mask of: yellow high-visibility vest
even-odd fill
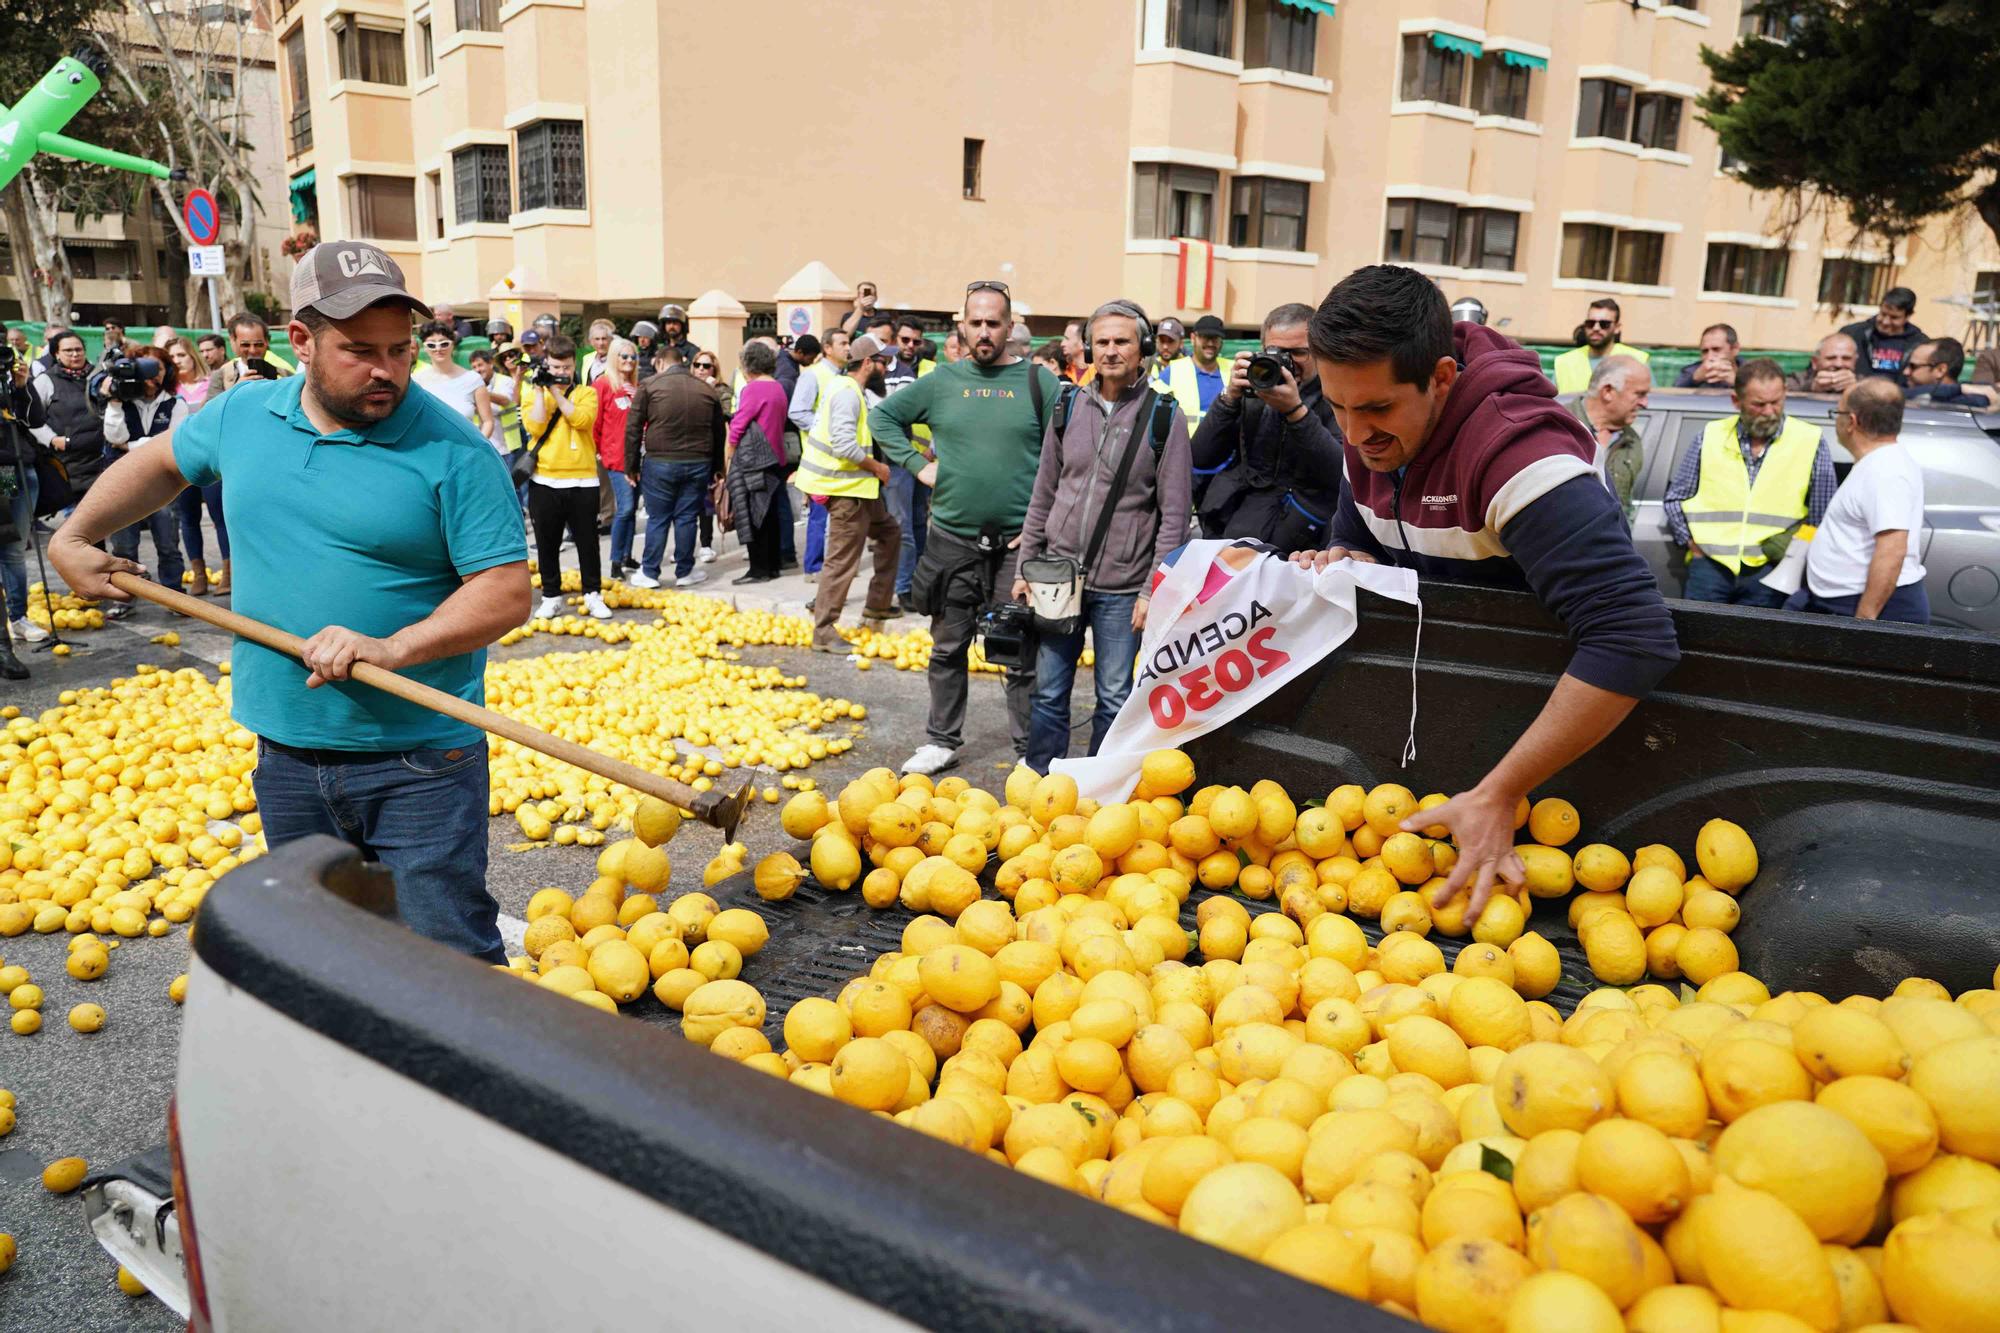
[[[1703,554],[1734,572],[1768,563],[1760,543],[1801,523],[1807,516],[1812,473],[1822,438],[1821,428],[1789,416],[1762,460],[1754,486],[1749,484],[1738,438],[1738,416],[1733,415],[1711,422],[1702,435],[1699,481],[1696,493],[1685,502],[1683,512],[1693,540]]]
[[[1203,416],[1199,379],[1199,369],[1192,356],[1183,355],[1166,364],[1164,377],[1160,373],[1160,367],[1156,368],[1150,384],[1157,392],[1175,399],[1182,411],[1191,435]],[[1227,380],[1227,371],[1219,361],[1217,371]]]
[[[835,399],[848,394],[860,396],[862,391],[852,378],[842,375],[823,388],[818,397],[814,424],[803,445],[800,467],[800,489],[809,495],[838,496],[871,499],[879,497],[880,483],[874,474],[863,469],[859,463],[841,457],[830,450],[830,411]],[[873,447],[864,404],[857,423],[857,439],[864,452]]]
[[[1563,353],[1555,358],[1553,379],[1559,394],[1583,391],[1587,388],[1595,363],[1587,346]],[[1643,363],[1649,362],[1651,356],[1648,352],[1616,342],[1605,355],[1623,355],[1632,357]]]
[[[933,452],[928,442],[932,439],[932,433],[927,424],[916,424],[911,427],[909,434],[913,439],[925,441],[923,445],[918,446],[921,452],[928,453]],[[920,379],[932,372],[936,367],[936,362],[929,360],[921,360],[916,377]]]

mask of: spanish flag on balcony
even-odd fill
[[[1182,310],[1206,310],[1212,305],[1213,247],[1208,241],[1179,237],[1176,308]]]

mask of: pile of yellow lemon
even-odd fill
[[[1152,755],[1135,803],[1091,809],[1060,781],[1016,774],[1006,803],[964,782],[869,772],[829,804],[797,797],[785,810],[788,830],[809,829],[816,878],[907,903],[925,913],[837,997],[801,1000],[783,1016],[784,1051],[770,1048],[765,1000],[739,973],[765,940],[762,919],[696,892],[659,906],[666,857],[638,840],[608,847],[590,891],[537,894],[522,975],[608,1011],[652,992],[680,1014],[684,1036],[720,1054],[1197,1238],[1453,1333],[1854,1330],[1895,1320],[1926,1333],[1990,1330],[2000,1277],[2000,988],[1951,996],[1935,982],[1912,977],[1885,1000],[1770,991],[1753,976],[1727,969],[1688,993],[1655,984],[1594,990],[1566,1020],[1497,965],[1509,955],[1468,945],[1451,971],[1424,935],[1397,928],[1375,946],[1340,912],[1250,914],[1238,898],[1208,898],[1191,937],[1177,917],[1195,882],[1160,839],[1125,838],[1133,804],[1175,800],[1194,780],[1184,755]],[[1014,843],[999,900],[980,895],[972,844]],[[753,872],[761,895],[786,898],[806,871],[781,852]],[[1046,877],[1014,863],[1066,819],[1082,817],[1082,833],[1051,853]],[[905,839],[913,817],[948,833],[935,853]],[[1144,870],[1124,861],[1143,841],[1161,847]],[[740,854],[710,864],[707,883],[741,865]],[[880,862],[862,878],[860,848]],[[1275,820],[1269,793],[1251,803]]]
[[[47,595],[44,585],[37,581],[29,586],[27,618],[45,630],[76,631],[103,629],[105,617],[98,603],[70,594]]]

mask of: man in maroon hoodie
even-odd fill
[[[1469,884],[1468,920],[1477,920],[1497,878],[1519,886],[1525,871],[1514,849],[1517,809],[1525,796],[1606,737],[1679,659],[1674,627],[1650,570],[1632,546],[1618,503],[1593,470],[1593,444],[1574,416],[1560,404],[1535,355],[1492,329],[1453,321],[1433,280],[1406,267],[1378,265],[1361,268],[1333,288],[1316,313],[1309,332],[1323,391],[1345,436],[1346,490],[1331,526],[1330,549],[1293,558],[1315,568],[1346,557],[1416,569],[1421,577],[1525,589],[1566,623],[1577,649],[1543,712],[1480,784],[1405,825],[1449,827],[1461,848],[1458,864],[1435,900],[1444,903]]]

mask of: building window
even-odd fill
[[[499,32],[500,28],[499,15],[500,0],[455,0],[455,17],[457,29],[463,31]]]
[[[432,222],[432,238],[436,240],[444,240],[446,232],[445,206],[441,171],[426,172],[426,196],[429,204]]]
[[[1314,73],[1317,30],[1315,13],[1278,0],[1251,0],[1245,18],[1245,65],[1252,68],[1274,68],[1305,75]]]
[[[1266,178],[1238,177],[1233,181],[1229,241],[1232,246],[1291,251],[1306,251],[1306,223],[1310,187],[1302,182]]]
[[[204,94],[207,101],[216,104],[234,102],[236,94],[235,76],[232,71],[209,70],[204,74]]]
[[[291,152],[297,154],[308,151],[313,145],[308,78],[307,57],[303,27],[296,28],[283,39],[285,61],[289,74],[292,109],[289,120]]]
[[[1466,101],[1466,57],[1461,51],[1438,47],[1430,34],[1406,34],[1403,39],[1401,83],[1399,96],[1401,101],[1426,101],[1463,106]]]
[[[1822,262],[1817,301],[1822,305],[1835,306],[1868,307],[1878,305],[1889,284],[1890,268],[1888,264],[1845,259],[1827,259]]]
[[[1215,170],[1163,163],[1135,163],[1134,210],[1134,237],[1141,239],[1167,239],[1182,238],[1214,240],[1215,203],[1220,179]]]
[[[1388,203],[1384,250],[1384,260],[1443,265],[1449,263],[1456,210],[1452,204],[1419,199],[1390,199]]]
[[[1233,54],[1233,0],[1167,0],[1167,43],[1170,47],[1215,57],[1230,58]]]
[[[504,145],[473,145],[455,151],[452,156],[454,183],[454,215],[456,223],[506,223],[511,213],[508,150]]]
[[[351,14],[340,14],[330,24],[337,53],[336,65],[341,79],[393,86],[405,86],[406,78],[402,29],[365,26]]]
[[[1783,13],[1754,12],[1762,7],[1752,0],[1744,6],[1746,11],[1739,20],[1739,37],[1757,37],[1780,43],[1788,42],[1793,23],[1798,21]],[[1693,0],[1675,0],[1684,6],[1690,6]]]
[[[435,74],[435,54],[433,20],[427,17],[417,23],[417,63],[420,77],[427,78]]]
[[[1532,71],[1529,67],[1508,62],[1501,52],[1489,52],[1473,63],[1471,105],[1480,114],[1506,117],[1519,120],[1530,120],[1529,101]]]
[[[984,140],[967,138],[963,140],[962,165],[962,198],[975,200],[983,198],[981,178]]]
[[[534,122],[518,130],[519,207],[523,212],[543,208],[582,210],[587,206],[582,122],[563,120]]]
[[[1617,234],[1612,279],[1620,283],[1648,286],[1659,285],[1662,270],[1665,237],[1663,233],[1647,231],[1622,231]]]
[[[1985,308],[2000,302],[2000,271],[1978,271],[1974,285],[1974,305],[1981,308],[1981,313],[1985,313]]]
[[[1789,254],[1783,247],[1764,248],[1732,243],[1709,243],[1704,278],[1704,291],[1775,297],[1783,295],[1788,274]]]
[[[138,256],[134,245],[124,242],[102,242],[82,243],[72,240],[63,243],[73,277],[79,280],[130,281],[137,278]]]
[[[419,238],[413,182],[407,177],[358,175],[345,178],[350,230],[356,239],[396,241],[415,241]]]
[[[1632,86],[1600,78],[1581,80],[1576,136],[1580,138],[1600,137],[1623,140],[1628,138],[1631,121]]]
[[[1467,269],[1512,271],[1515,267],[1520,215],[1516,212],[1484,208],[1460,209],[1455,219],[1454,264]]]
[[[1636,97],[1632,140],[1644,147],[1671,151],[1678,150],[1683,98],[1665,94],[1641,94]]]

